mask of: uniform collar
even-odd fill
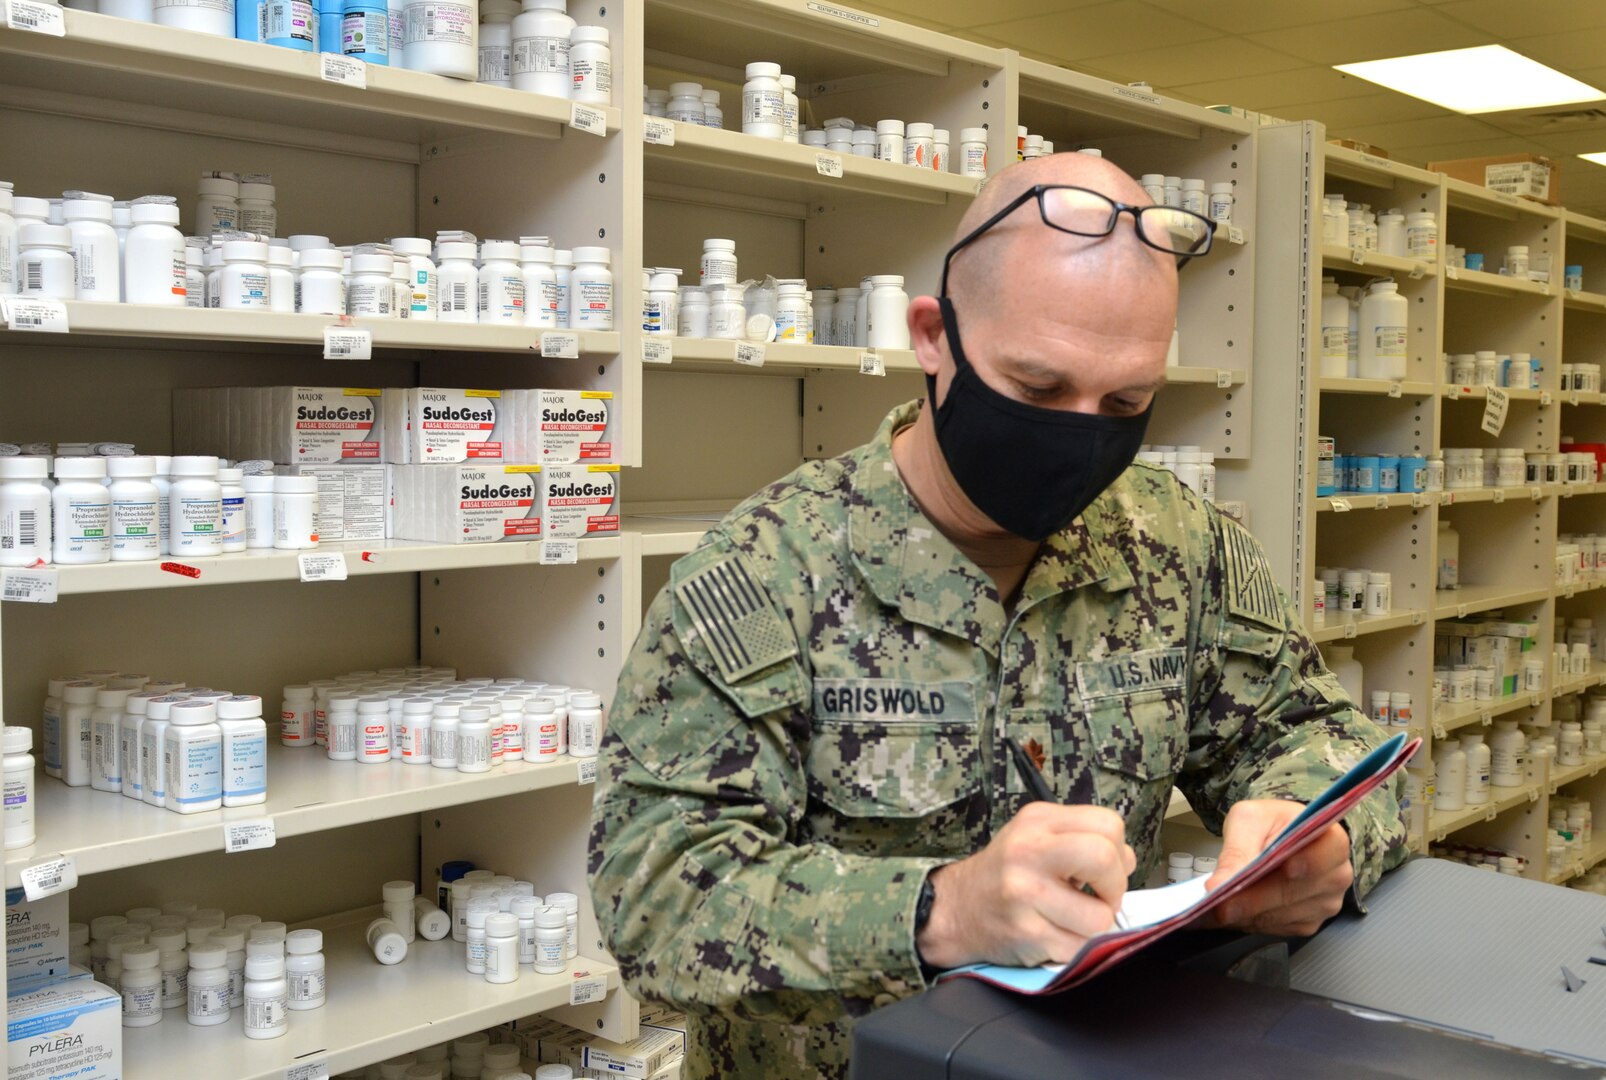
[[[942,534],[922,513],[899,475],[891,454],[892,435],[918,418],[920,404],[917,400],[900,406],[887,415],[871,442],[858,450],[849,516],[849,545],[856,569],[882,603],[896,608],[908,620],[961,637],[996,655],[1008,620],[990,578]],[[1054,596],[1098,581],[1110,592],[1132,586],[1131,571],[1107,538],[1119,518],[1118,503],[1105,495],[1071,525],[1045,541],[1024,582],[1018,609],[1022,611]]]

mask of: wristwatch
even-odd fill
[[[924,981],[928,984],[933,982],[942,969],[931,966],[920,955],[918,939],[920,933],[930,920],[935,900],[935,889],[929,874],[923,882],[916,906],[914,931],[916,956]]]

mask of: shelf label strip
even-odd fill
[[[367,68],[364,62],[333,53],[321,53],[320,75],[323,80],[360,89],[367,89],[366,72]]]
[[[590,1004],[604,1000],[607,994],[607,985],[606,978],[602,976],[593,976],[586,972],[575,972],[570,987],[569,1002],[570,1006]]]
[[[72,889],[78,884],[78,875],[73,857],[69,855],[61,855],[54,859],[32,865],[23,869],[20,875],[25,896],[31,902]]]
[[[540,337],[540,353],[543,358],[577,359],[579,355],[579,333],[566,331],[543,331]]]
[[[1510,398],[1506,390],[1498,387],[1490,386],[1486,388],[1486,403],[1481,427],[1484,432],[1496,436],[1500,435],[1506,420]]]
[[[61,7],[53,4],[39,3],[32,0],[8,0],[6,7],[6,24],[11,29],[45,34],[60,37],[66,37],[64,14]]]
[[[596,758],[588,758],[577,761],[577,785],[589,785],[596,783],[598,763]]]
[[[843,174],[843,160],[839,154],[826,152],[816,153],[815,162],[816,170],[819,175],[831,178],[841,178]]]
[[[271,848],[276,845],[276,827],[273,819],[270,817],[261,819],[226,823],[225,830],[225,852],[231,854],[245,851]]]
[[[56,603],[59,591],[59,571],[46,568],[33,569],[8,569],[0,573],[0,601],[28,603]]]
[[[323,355],[325,359],[339,359],[366,360],[372,358],[372,331],[366,328],[328,326],[323,329]]]
[[[348,571],[344,552],[302,552],[297,556],[299,580],[303,582],[338,581],[347,580]]]
[[[736,362],[747,366],[762,367],[765,359],[765,347],[763,343],[749,342],[738,342],[735,347],[735,354],[734,358]]]
[[[29,332],[67,333],[69,329],[67,311],[62,301],[29,297],[8,296],[0,298],[0,319],[16,331]]]
[[[873,351],[860,352],[859,359],[859,374],[864,375],[878,376],[885,377],[884,363],[880,355]]]
[[[586,105],[579,102],[572,102],[570,125],[573,129],[599,136],[606,136],[606,114],[604,110]]]
[[[675,130],[673,122],[662,118],[654,117],[645,117],[643,131],[643,141],[648,144],[667,146],[672,146],[676,144]]]
[[[329,1080],[330,1076],[329,1067],[327,1059],[319,1059],[314,1061],[298,1064],[288,1068],[283,1072],[284,1080]]]
[[[539,543],[539,565],[572,565],[578,562],[578,540],[567,540],[547,539]]]
[[[670,339],[649,335],[642,338],[642,363],[647,364],[671,364],[673,360],[673,345]]]

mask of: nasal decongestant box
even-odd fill
[[[547,464],[601,463],[614,461],[615,441],[613,398],[612,392],[554,389],[507,391],[512,396],[518,434],[518,453],[526,459]]]
[[[174,449],[178,453],[211,454],[236,460],[264,459],[283,465],[321,465],[364,462],[377,464],[385,461],[386,441],[381,405],[382,390],[374,388],[285,386],[175,389],[173,396]]]
[[[287,475],[315,476],[318,481],[318,500],[316,527],[320,542],[383,540],[387,537],[386,523],[390,497],[388,467],[381,464],[334,464],[330,465],[293,465],[281,467],[280,472]]]
[[[395,538],[440,543],[478,543],[508,540],[539,540],[542,535],[540,466],[515,464],[453,464],[449,465],[399,465],[390,467],[394,500],[391,535]]]
[[[565,465],[542,465],[541,470],[541,511],[544,539],[581,539],[617,533],[619,528],[618,497],[619,466],[612,464],[569,464]]]
[[[387,439],[386,460],[394,464],[456,463],[512,460],[512,440],[505,391],[489,389],[426,388],[387,388],[383,393],[382,408]]]

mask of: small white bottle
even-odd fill
[[[49,299],[72,300],[76,298],[76,266],[72,252],[72,234],[66,226],[34,223],[19,225],[18,234],[19,253],[17,265],[18,291],[20,295]]]
[[[431,721],[430,764],[436,768],[456,769],[458,762],[458,737],[462,704],[455,701],[441,701],[436,703]]]
[[[795,144],[800,141],[800,130],[799,119],[800,111],[799,102],[796,92],[796,76],[789,74],[782,74],[779,79],[782,89],[782,122],[783,130],[782,141]]]
[[[477,271],[475,265],[476,249],[474,243],[450,241],[438,244],[439,322],[474,323],[479,321],[479,300]]]
[[[215,457],[179,455],[171,458],[170,473],[172,480],[170,499],[170,546],[172,555],[181,558],[209,557],[221,554],[222,514],[222,489],[217,480],[219,460]]]
[[[119,982],[122,999],[122,1026],[133,1028],[151,1026],[161,1021],[164,1010],[160,951],[157,945],[146,943],[124,945],[121,958],[122,972]]]
[[[409,765],[425,765],[431,762],[430,749],[433,713],[436,702],[429,698],[410,698],[403,702],[401,722],[392,733],[393,746],[399,747],[401,760]]]
[[[478,275],[478,322],[519,326],[525,322],[525,298],[523,278],[518,262],[520,254],[519,245],[511,242],[488,240],[481,244],[480,251],[481,263]]]
[[[1365,612],[1368,616],[1386,616],[1391,611],[1391,576],[1388,572],[1372,571],[1368,573],[1366,589]]]
[[[51,459],[35,456],[0,457],[0,566],[25,567],[52,562],[52,491],[46,486]]]
[[[1230,225],[1235,201],[1234,186],[1230,181],[1223,183],[1213,183],[1210,188],[1209,205],[1209,218],[1223,225]]]
[[[870,278],[873,289],[867,306],[868,324],[866,335],[868,348],[907,349],[911,346],[907,318],[909,299],[903,288],[904,278],[898,275],[883,275]]]
[[[469,901],[466,918],[466,969],[471,974],[484,975],[486,971],[486,921],[492,914],[497,913],[498,903],[494,897],[476,897]]]
[[[166,803],[166,775],[164,758],[165,734],[170,724],[171,708],[180,701],[189,700],[175,692],[151,699],[145,703],[146,715],[140,725],[138,749],[142,800],[148,805],[163,807]]]
[[[127,303],[167,306],[184,306],[187,301],[187,250],[183,236],[178,232],[179,213],[176,202],[169,197],[145,197],[134,201],[129,209],[132,223],[123,245],[123,289]]]
[[[32,747],[32,729],[20,726],[5,726],[0,737],[0,746],[3,750],[3,826],[3,843],[6,850],[28,847],[35,842],[35,820],[34,759],[30,752]]]
[[[404,940],[411,944],[414,939],[415,917],[413,906],[416,889],[412,882],[407,880],[398,880],[385,883],[382,887],[382,894],[384,917],[395,923],[402,933]]]
[[[603,717],[600,696],[588,691],[576,691],[569,697],[568,728],[568,752],[571,756],[585,758],[597,756],[600,741]]]
[[[392,318],[396,316],[394,303],[395,291],[391,280],[393,265],[392,256],[381,253],[366,252],[353,254],[351,261],[352,272],[346,290],[347,313],[353,317]]]
[[[511,81],[513,89],[567,99],[573,90],[570,58],[571,38],[576,22],[566,14],[566,0],[523,0],[523,11],[512,22]]]
[[[242,476],[241,485],[244,492],[246,545],[248,549],[272,549],[274,540],[273,517],[273,500],[274,478],[271,474],[251,474]]]
[[[747,80],[743,88],[742,127],[743,133],[782,141],[785,135],[785,102],[779,63],[755,62],[746,65],[745,72]]]
[[[240,230],[268,237],[277,236],[276,188],[271,183],[247,181],[240,183],[238,201]]]
[[[894,119],[884,119],[876,123],[876,160],[903,163],[905,158],[905,126],[903,121]]]
[[[337,249],[310,249],[300,253],[299,271],[296,278],[296,310],[300,312],[331,315],[346,315],[346,291],[345,280],[341,273],[345,259]]]
[[[59,565],[77,565],[109,562],[111,558],[112,546],[110,495],[103,483],[106,477],[106,459],[97,457],[57,457],[55,461],[56,487],[52,493],[53,509],[53,562]]]
[[[91,714],[91,787],[96,790],[117,793],[122,791],[121,727],[126,701],[133,690],[105,688],[97,691],[95,708]]]
[[[75,299],[86,301],[119,302],[122,298],[122,274],[120,245],[112,224],[112,197],[84,192],[68,192],[63,200],[63,211],[70,234],[76,276]]]
[[[101,686],[97,681],[77,680],[64,684],[59,741],[61,760],[61,779],[70,786],[90,787],[93,772],[92,743],[92,717]]]
[[[125,701],[123,714],[120,721],[120,764],[122,772],[121,792],[125,797],[138,801],[143,801],[143,760],[140,747],[141,729],[145,722],[149,701],[167,694],[165,688],[131,693]]]
[[[452,920],[444,911],[427,897],[420,895],[413,898],[413,919],[416,935],[430,941],[442,940],[452,932]]]
[[[358,701],[356,718],[357,722],[356,739],[357,761],[367,764],[387,763],[390,759],[391,743],[391,732],[388,700],[383,697],[364,697]]]
[[[724,126],[724,118],[721,103],[721,95],[719,89],[705,88],[702,95],[704,104],[703,126],[722,130]]]
[[[917,122],[907,125],[903,160],[904,164],[920,168],[930,168],[935,129],[933,124]]]
[[[473,82],[478,74],[478,51],[476,45],[476,11],[472,3],[431,0],[408,0],[402,11],[403,30],[400,36],[399,49],[393,47],[391,55],[400,65],[408,69]]]
[[[292,313],[296,312],[296,279],[294,271],[294,251],[279,241],[267,245],[266,249],[269,284],[270,311],[280,313]]]
[[[269,311],[272,307],[271,284],[266,263],[267,245],[259,241],[225,241],[222,245],[222,266],[219,276],[219,302],[216,306],[224,310],[244,310]]]
[[[1445,743],[1438,756],[1435,789],[1434,809],[1440,811],[1456,811],[1464,809],[1468,770],[1467,756],[1457,743]]]
[[[282,745],[293,747],[304,747],[314,745],[314,689],[311,685],[293,684],[283,687],[280,723],[280,740]]]
[[[478,44],[478,82],[484,85],[511,87],[511,69],[512,21],[520,13],[521,5],[513,0],[481,0],[479,7],[480,22]]]
[[[232,695],[216,701],[217,724],[222,736],[222,795],[224,807],[260,804],[266,801],[267,771],[267,748],[266,727],[262,717],[262,700],[257,695]]]
[[[219,536],[219,545],[221,553],[238,553],[247,549],[245,494],[242,469],[236,468],[220,468],[217,473],[220,487],[221,529]]]
[[[510,912],[518,921],[518,959],[521,964],[534,965],[536,957],[536,913],[543,903],[541,898],[534,896],[515,896],[510,903]]]
[[[558,328],[558,282],[553,266],[554,251],[544,244],[529,244],[521,240],[520,253],[524,300],[525,326],[544,328]]]
[[[571,959],[578,955],[578,917],[579,903],[577,895],[569,892],[554,892],[545,897],[548,905],[557,907],[565,913],[565,946],[566,956]]]
[[[160,956],[159,963],[162,979],[162,1004],[164,1009],[185,1008],[187,1004],[187,979],[189,966],[186,951],[188,943],[186,931],[181,928],[166,928],[151,930],[149,941],[159,949]]]
[[[272,955],[255,955],[248,957],[245,968],[244,1005],[244,1033],[250,1039],[269,1039],[283,1036],[288,1030],[288,986],[285,976],[285,962],[281,957]]]
[[[210,236],[239,229],[239,201],[240,185],[236,178],[207,175],[199,178],[194,232],[202,236]]]
[[[317,528],[318,478],[314,476],[274,476],[273,481],[273,547],[278,550],[307,550],[316,548],[320,542]]]
[[[15,294],[17,290],[16,271],[17,263],[17,223],[14,216],[14,186],[11,181],[0,181],[0,295]]]
[[[534,916],[535,928],[535,953],[534,970],[540,974],[559,974],[567,967],[566,934],[566,915],[562,908],[552,905],[539,907]]]
[[[471,773],[486,772],[490,767],[490,712],[487,707],[478,705],[461,707],[456,735],[456,767],[460,772]]]
[[[484,973],[487,982],[498,984],[515,982],[519,976],[519,919],[514,914],[498,912],[485,917],[485,950]]]
[[[112,548],[111,561],[149,561],[159,557],[159,494],[153,480],[156,465],[154,457],[144,456],[106,458],[107,472],[112,481],[109,487]]]
[[[612,65],[609,31],[603,26],[576,26],[571,33],[570,61],[572,82],[572,100],[582,103],[603,106],[611,105]]]
[[[700,278],[702,286],[731,285],[737,284],[738,265],[735,240],[709,237],[705,239],[700,266]]]
[[[572,251],[565,249],[557,249],[554,253],[554,274],[557,280],[557,294],[558,298],[557,321],[559,327],[566,328],[571,327],[571,279],[574,268],[574,260]]]
[[[195,1026],[214,1026],[228,1022],[233,1004],[233,987],[227,963],[228,950],[224,944],[211,940],[190,946],[188,953],[189,969],[187,977],[186,1012],[188,1023]]]
[[[951,172],[950,135],[948,129],[933,129],[933,145],[931,157],[931,167],[934,172]]]
[[[390,244],[399,257],[405,256],[410,284],[408,318],[436,322],[439,312],[439,288],[438,271],[431,257],[431,242],[424,238],[412,237],[391,238]]]
[[[288,985],[287,1008],[293,1011],[309,1011],[323,1007],[326,1000],[326,961],[322,952],[323,936],[321,931],[314,929],[303,929],[289,932],[284,943],[286,955],[285,965]]]
[[[609,268],[610,254],[606,247],[582,246],[573,249],[574,266],[570,286],[570,327],[584,330],[611,331],[614,326],[614,278]]]
[[[163,759],[166,781],[166,804],[168,809],[185,815],[219,809],[222,805],[222,735],[216,721],[217,711],[213,701],[192,698],[175,704],[169,712],[169,725],[163,737]]]
[[[329,697],[326,730],[328,757],[332,760],[355,760],[357,756],[358,736],[358,720],[357,713],[359,698],[343,693]]]
[[[1465,804],[1469,806],[1487,804],[1490,796],[1491,750],[1484,742],[1481,734],[1467,734],[1460,737],[1460,744],[1466,758],[1466,783]]]

